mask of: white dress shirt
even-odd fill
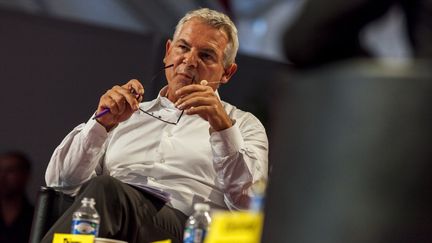
[[[131,117],[107,133],[104,127],[91,118],[86,124],[81,124],[68,134],[54,152],[49,163],[45,177],[48,186],[60,187],[71,194],[76,193],[81,184],[98,175],[107,174],[125,183],[144,188],[154,188],[170,195],[169,205],[189,215],[193,212],[193,204],[197,202],[205,202],[215,209],[242,209],[247,207],[249,199],[253,194],[251,187],[255,182],[267,181],[268,167],[268,142],[264,127],[257,118],[250,113],[242,111],[223,101],[225,111],[235,123],[231,128],[211,133],[209,123],[197,115],[183,115],[177,125],[165,123],[140,111],[135,112]],[[166,120],[176,121],[180,113],[173,103],[160,95],[154,101],[140,103],[140,108]],[[161,92],[165,92],[165,87]]]

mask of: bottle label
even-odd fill
[[[263,204],[264,200],[264,197],[261,195],[257,195],[253,196],[250,202],[250,204],[249,209],[254,212],[260,212],[262,209]]]
[[[204,239],[206,234],[206,230],[205,230],[198,228],[187,227],[185,230],[184,237],[184,243],[200,243],[204,242]]]
[[[97,236],[98,235],[99,225],[98,223],[88,220],[81,220],[77,219],[72,221],[72,234],[89,234]]]

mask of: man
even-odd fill
[[[209,9],[200,9],[189,13],[179,21],[172,40],[167,40],[164,61],[168,83],[154,101],[140,103],[144,94],[144,88],[138,80],[132,80],[121,86],[116,86],[106,92],[100,99],[95,118],[75,128],[63,141],[55,151],[47,168],[46,181],[49,186],[60,187],[74,193],[80,188],[75,204],[62,216],[45,237],[43,242],[50,242],[53,232],[70,232],[71,215],[79,206],[80,199],[84,197],[95,197],[97,211],[101,214],[100,237],[120,239],[130,242],[149,242],[168,238],[175,242],[181,242],[186,219],[192,212],[194,203],[206,202],[214,209],[245,209],[253,193],[251,189],[252,184],[267,180],[268,144],[264,128],[254,116],[220,100],[217,90],[219,86],[228,82],[237,69],[235,58],[238,47],[237,29],[227,16]]]
[[[0,214],[0,242],[28,243],[30,232],[34,208],[27,198],[26,195],[26,189],[28,181],[30,177],[31,163],[29,159],[23,153],[15,151],[10,151],[0,155]]]

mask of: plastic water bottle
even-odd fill
[[[262,194],[255,194],[251,199],[249,206],[249,210],[252,212],[258,213],[262,211],[263,206],[264,202],[264,195]]]
[[[262,212],[264,204],[265,189],[266,187],[267,182],[264,180],[259,180],[252,185],[252,190],[254,195],[252,197],[249,204],[249,209],[251,212],[258,213]]]
[[[73,217],[71,231],[72,234],[87,234],[94,235],[96,238],[98,235],[100,221],[100,218],[98,213],[94,207],[96,201],[92,198],[86,198],[86,197],[81,200],[82,205],[78,210],[73,213]]]
[[[211,218],[209,212],[211,207],[207,204],[202,203],[198,203],[194,205],[194,212],[189,218],[186,223],[184,235],[184,243],[203,243],[209,228],[211,222]]]

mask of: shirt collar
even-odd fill
[[[163,108],[167,108],[174,109],[176,108],[173,102],[172,102],[167,98],[167,94],[168,86],[164,86],[159,93],[158,97],[156,98],[158,99],[160,104]]]

